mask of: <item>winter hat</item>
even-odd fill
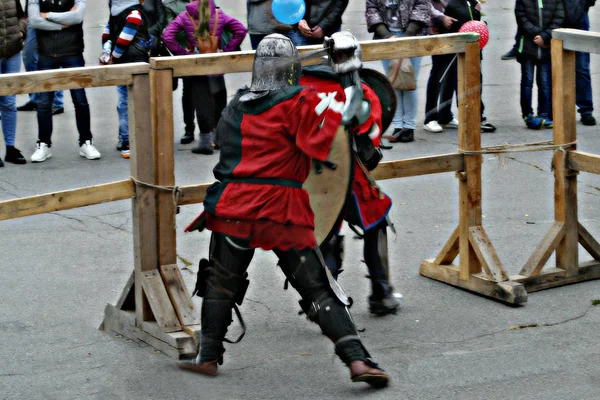
[[[139,5],[139,0],[112,0],[111,8],[110,11],[112,16],[116,16],[128,8],[137,5]]]

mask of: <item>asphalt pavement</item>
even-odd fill
[[[391,215],[398,234],[389,236],[393,284],[405,297],[400,314],[377,318],[368,313],[369,284],[362,259],[362,245],[346,227],[346,265],[340,282],[355,301],[351,311],[372,356],[392,375],[391,387],[380,391],[350,382],[348,369],[334,356],[332,344],[320,333],[318,327],[298,314],[297,293],[283,290],[284,278],[272,253],[258,251],[249,271],[251,282],[242,310],[249,330],[241,344],[229,345],[218,377],[211,378],[180,371],[172,359],[145,344],[98,331],[106,303],[116,301],[134,265],[130,200],[0,222],[0,399],[353,399],[600,399],[599,329],[600,309],[591,303],[600,297],[599,280],[532,293],[524,306],[513,307],[419,276],[420,261],[436,256],[458,223],[458,183],[453,173],[383,181],[381,186],[395,200]],[[487,155],[483,165],[483,208],[485,228],[509,274],[517,274],[554,220],[553,181],[550,152],[512,154],[500,159]],[[44,163],[19,166],[8,164],[0,170],[0,201],[129,178],[129,163],[115,149],[117,138],[116,90],[112,88],[87,89],[92,112],[92,133],[103,159],[89,162],[78,155],[74,110],[67,92],[65,113],[54,118],[53,157]],[[482,135],[483,145],[550,140],[553,131],[527,131],[520,117],[519,98],[520,67],[516,61],[501,61],[499,57],[511,47],[516,26],[510,1],[488,0],[483,9],[492,36],[483,57],[483,95],[487,117],[499,130]],[[415,143],[398,144],[384,153],[385,161],[453,152],[457,149],[457,132],[451,130],[436,134],[423,131],[425,87],[432,60],[424,58],[419,81],[420,108]],[[176,184],[182,185],[210,182],[218,154],[207,157],[190,153],[195,144],[179,145],[183,129],[179,88],[175,94]],[[188,288],[193,286],[199,258],[206,255],[209,233],[183,234],[183,229],[203,207],[195,205],[182,207],[177,222],[179,263]],[[600,177],[581,173],[578,186],[580,222],[600,240]],[[102,27],[109,13],[104,1],[88,1],[84,25],[87,65],[97,65]],[[16,144],[28,158],[34,151],[38,128],[35,113],[20,112]],[[364,21],[364,2],[350,1],[343,24],[362,40],[371,38]],[[577,123],[579,149],[600,155],[600,130]],[[245,22],[245,3],[239,0],[219,0],[223,10]],[[251,78],[248,73],[226,76],[229,95]],[[593,89],[600,97],[600,57],[592,55]],[[591,9],[592,31],[600,31],[600,7]],[[581,249],[582,262],[592,258]],[[19,95],[18,105],[28,100],[26,95]],[[368,66],[381,70],[379,61]],[[247,38],[242,49],[251,49]],[[231,334],[240,330],[235,323]]]

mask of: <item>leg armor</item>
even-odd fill
[[[344,254],[344,236],[336,234],[327,242],[322,244],[320,248],[327,267],[331,273],[334,279],[337,280],[338,276],[343,272],[342,266]]]
[[[254,250],[243,246],[245,244],[220,233],[212,233],[210,249],[210,260],[204,263],[205,292],[202,307],[202,335],[200,357],[200,362],[212,361],[219,359],[224,351],[222,344],[232,319],[232,310],[236,302],[240,305],[248,285],[246,271],[254,254]],[[198,285],[200,294],[202,291],[202,284]]]
[[[301,251],[293,250],[286,251],[274,250],[279,259],[279,264],[290,283],[299,293],[302,298],[301,305],[311,321],[316,322],[321,328],[322,332],[334,342],[337,355],[347,364],[353,361],[359,360],[364,361],[369,360],[370,356],[364,347],[346,305],[342,302],[334,292],[327,277],[328,271],[317,249],[305,249]]]
[[[388,254],[386,221],[382,221],[381,223],[364,233],[364,254],[365,262],[367,266],[372,285],[372,293],[369,299],[371,313],[382,315],[391,313],[395,313],[400,305],[399,299],[401,295],[394,295],[393,289],[390,285],[389,263]]]

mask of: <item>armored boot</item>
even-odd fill
[[[351,361],[348,366],[350,370],[351,378],[352,382],[364,382],[376,388],[382,388],[387,386],[390,380],[390,378],[385,371],[379,369],[378,365],[370,360],[362,361]]]
[[[397,311],[400,307],[400,301],[401,295],[392,292],[387,280],[383,279],[376,279],[372,278],[372,293],[369,297],[369,307],[370,313],[378,315],[396,314]]]

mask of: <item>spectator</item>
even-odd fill
[[[196,154],[213,154],[214,129],[227,102],[227,93],[223,75],[213,75],[211,76],[192,76],[184,79],[184,88],[187,84],[191,91],[191,97],[193,102],[200,131],[200,138],[198,146],[191,150]],[[209,35],[215,25],[216,8],[213,0],[199,0],[186,5],[186,11],[178,15],[165,29],[163,33],[163,40],[169,51],[175,55],[186,55],[198,53],[197,39],[203,35]],[[220,44],[221,50],[225,52],[234,51],[238,48],[246,36],[247,30],[241,22],[219,10],[215,33],[220,42],[223,31],[226,27],[233,35],[226,45]],[[178,32],[185,32],[187,39],[187,48],[182,47],[177,40]]]
[[[252,49],[256,49],[260,41],[269,34],[276,33],[280,33],[285,35],[292,29],[291,25],[282,24],[274,17],[271,9],[272,5],[272,0],[247,0],[247,17],[248,31]]]
[[[481,5],[478,0],[450,0],[445,10],[445,15],[452,17],[454,20],[449,30],[454,33],[458,32],[464,23],[473,20],[480,21],[481,17]],[[484,114],[485,107],[482,100],[480,104],[481,119],[481,123],[480,127],[482,132],[494,132],[497,128],[488,121]],[[452,73],[455,78],[450,82],[453,82],[454,86],[453,90],[456,91],[457,73],[456,63],[452,62]],[[483,85],[483,79],[481,74],[481,78],[480,91],[482,91]]]
[[[342,20],[342,15],[348,4],[348,0],[306,0],[306,9],[304,17],[288,34],[293,43],[297,46],[319,44],[323,43],[325,36],[331,36],[332,34],[341,30]]]
[[[28,15],[30,24],[37,30],[37,46],[39,55],[38,66],[39,70],[48,70],[62,68],[81,67],[85,65],[83,54],[84,45],[82,24],[86,4],[86,0],[63,0],[59,2],[54,2],[35,0],[28,0]],[[79,134],[79,155],[91,160],[98,159],[102,156],[93,144],[90,126],[90,109],[84,89],[70,89],[71,95],[75,107],[76,123]],[[38,139],[36,150],[31,158],[31,162],[42,162],[51,157],[51,137],[53,129],[52,118],[52,104],[55,92],[44,92],[39,94],[39,98],[37,110],[38,128]]]
[[[561,27],[564,21],[564,15],[563,0],[517,0],[515,7],[515,14],[520,34],[521,32],[519,52],[517,59],[521,66],[521,91],[520,98],[522,115],[526,125],[529,129],[552,128],[552,103],[550,45],[552,30]],[[537,117],[533,113],[532,102],[533,82],[534,74],[537,68],[536,80],[538,91]]]
[[[27,29],[26,30],[27,22],[26,17],[19,0],[2,0],[2,9],[0,9],[0,74],[13,73],[18,73],[20,70],[20,52],[23,47],[23,42],[26,37]],[[25,164],[26,160],[15,146],[15,142],[17,118],[16,95],[9,95],[7,96],[0,96],[0,112],[2,128],[6,148],[5,161],[17,164]],[[4,163],[0,157],[0,167],[4,167]]]
[[[187,79],[183,78],[182,95],[182,106],[185,129],[184,134],[180,140],[180,144],[188,144],[194,141],[195,125],[194,118],[195,112],[191,95],[191,89],[185,83]],[[181,13],[185,11],[185,7],[191,1],[187,0],[163,0],[163,4],[166,16],[165,21],[165,27]],[[177,41],[182,48],[187,48],[187,38],[184,32],[180,32],[176,38]],[[173,90],[176,90],[178,79],[174,78],[173,83]]]
[[[453,54],[432,55],[432,65],[427,85],[424,129],[430,132],[438,133],[443,131],[443,127],[454,128],[458,127],[458,121],[454,118],[451,108],[452,102],[457,84],[456,81],[457,77]],[[430,32],[433,34],[448,33],[455,19],[444,14],[445,8],[449,0],[433,0],[431,8],[431,15]]]
[[[374,33],[374,39],[385,39],[399,37],[420,36],[428,34],[428,25],[431,19],[431,0],[366,0],[366,19],[368,31]],[[414,142],[414,133],[418,108],[418,90],[408,91],[396,90],[398,102],[392,124],[395,129],[389,138],[389,142]],[[417,82],[421,61],[421,57],[411,58],[416,80]],[[382,60],[383,67],[387,74],[389,60]]]
[[[27,31],[24,48],[22,54],[23,63],[26,71],[29,72],[38,70],[38,57],[36,31],[30,24],[27,27]],[[54,92],[54,97],[52,109],[53,115],[56,115],[64,113],[64,97],[62,89]],[[17,108],[18,111],[37,111],[37,105],[38,93],[30,93],[28,102]],[[27,16],[27,2],[25,8],[25,13]]]
[[[101,64],[120,64],[134,62],[149,62],[149,18],[142,9],[146,0],[113,0],[109,2],[110,10],[110,16],[102,34],[102,42],[103,48],[107,41],[111,40],[111,54],[109,60],[105,61],[100,60]],[[120,150],[123,158],[130,158],[128,111],[128,85],[118,85],[117,89],[118,97],[117,110],[119,125],[117,150]]]
[[[596,120],[593,114],[593,103],[591,79],[590,68],[590,54],[583,52],[576,52],[576,103],[582,124],[590,126],[596,125]],[[565,19],[563,25],[566,28],[572,28],[589,31],[590,25],[588,12],[589,8],[595,5],[595,0],[564,0],[564,9]]]

